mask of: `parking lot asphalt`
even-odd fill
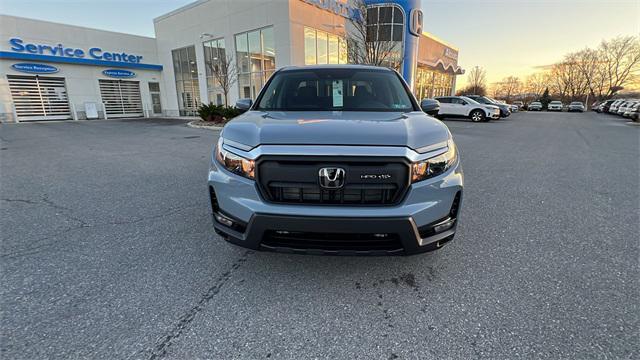
[[[211,148],[219,134],[215,131],[187,128],[183,121],[151,119],[0,125],[0,273],[1,359],[77,358],[130,359],[306,359],[512,359],[516,358],[589,359],[639,359],[640,127],[627,125],[620,118],[592,113],[517,113],[505,120],[478,124],[465,121],[447,121],[462,154],[466,183],[461,221],[455,241],[437,252],[409,257],[324,257],[253,252],[225,243],[212,230],[205,180]]]

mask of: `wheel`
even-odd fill
[[[481,110],[475,110],[471,112],[470,117],[471,121],[474,122],[478,122],[485,121],[486,115],[485,117],[485,113]]]

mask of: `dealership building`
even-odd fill
[[[200,0],[154,19],[155,38],[100,30],[4,15],[0,15],[0,121],[7,122],[38,120],[67,120],[154,116],[194,116],[200,103],[234,104],[238,98],[254,98],[273,72],[284,66],[296,65],[349,63],[351,58],[348,46],[354,22],[360,13],[348,0],[282,0],[260,1],[226,0]],[[456,76],[464,72],[458,64],[458,49],[422,30],[421,0],[365,0],[368,7],[366,18],[367,35],[392,44],[386,62],[397,68],[419,98],[449,95],[455,91]],[[225,62],[232,64],[235,71],[226,97],[218,79]]]

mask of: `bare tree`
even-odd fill
[[[484,95],[484,92],[486,92],[486,72],[481,66],[476,66],[470,70],[467,76],[467,82],[468,84],[465,90],[465,92],[472,94]]]
[[[355,16],[351,17],[348,22],[349,30],[346,37],[349,61],[355,64],[363,64],[377,66],[386,66],[399,70],[400,64],[402,63],[401,42],[391,40],[391,34],[381,30],[377,23],[374,14],[377,15],[377,9],[369,13],[370,9],[363,0],[354,0]]]
[[[547,87],[549,86],[550,79],[548,74],[543,72],[539,72],[530,75],[527,77],[524,88],[524,91],[532,95],[536,98],[539,98]]]
[[[579,70],[586,83],[588,94],[592,97],[598,99],[603,99],[605,93],[607,92],[606,87],[606,78],[600,58],[598,50],[590,49],[587,48],[574,54],[574,59]]]
[[[640,74],[640,37],[628,36],[626,37],[620,37],[607,41],[603,41],[600,45],[599,49],[600,61],[602,65],[602,72],[606,78],[605,82],[607,89],[606,96],[609,97],[629,84],[635,82]]]
[[[228,95],[232,86],[237,82],[237,68],[231,55],[226,55],[222,54],[215,60],[208,64],[212,75],[217,85],[223,91],[225,108],[228,106]]]
[[[580,59],[577,53],[572,53],[565,56],[565,58],[560,62],[553,65],[551,70],[551,74],[553,81],[553,90],[562,100],[573,101],[585,95],[588,90],[588,82],[582,71],[579,63]]]
[[[502,97],[508,104],[511,100],[512,96],[520,93],[522,88],[522,84],[519,78],[514,76],[508,76],[501,81],[495,84],[494,92],[495,96],[493,97]]]

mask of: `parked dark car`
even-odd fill
[[[440,103],[438,100],[432,99],[423,99],[420,105],[422,110],[427,114],[431,116],[435,117],[437,116],[440,109]]]
[[[511,113],[511,110],[509,105],[498,102],[490,98],[484,96],[474,95],[466,95],[466,97],[470,98],[478,102],[479,103],[489,105],[493,105],[499,107],[500,111],[500,117],[504,118],[508,117]]]
[[[610,99],[605,101],[599,105],[597,111],[600,113],[606,113],[609,111],[610,107],[616,100],[614,99]]]

